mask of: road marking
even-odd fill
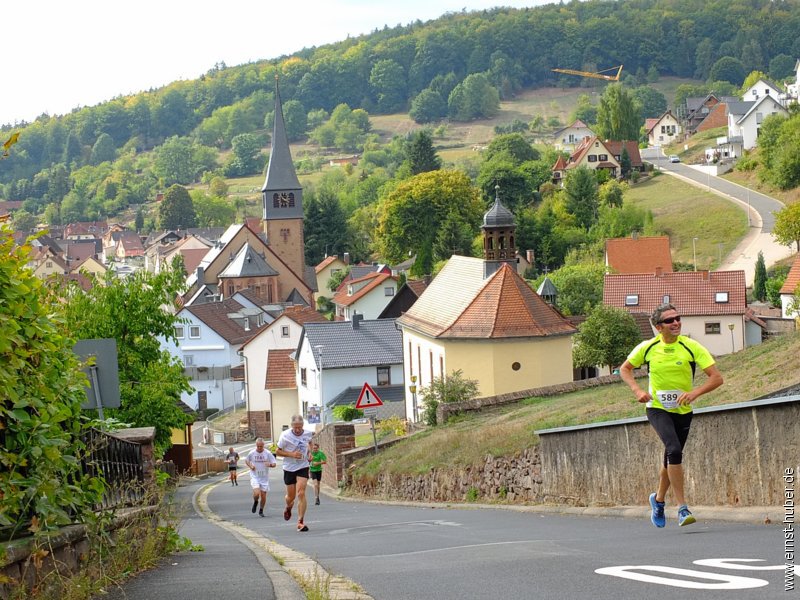
[[[459,527],[462,525],[456,522],[439,520],[428,520],[426,521],[421,521],[399,522],[379,524],[370,525],[334,530],[329,532],[330,535],[334,535],[352,533],[361,530],[371,530],[383,528],[398,527],[406,527],[410,525],[420,525],[429,526],[433,525],[438,526],[448,526]]]
[[[485,548],[493,546],[500,546],[540,544],[546,544],[547,551],[543,550],[537,551],[538,554],[545,556],[560,556],[580,554],[593,554],[595,552],[571,549],[565,549],[558,545],[561,540],[521,540],[513,541],[497,542],[452,546],[394,553],[386,553],[379,555],[374,554],[366,556],[355,556],[341,557],[349,560],[369,558],[388,557],[410,556],[434,553],[447,552],[457,550],[480,548]]]
[[[692,561],[693,563],[702,566],[735,570],[784,570],[786,565],[747,565],[733,564],[733,561],[750,563],[755,562],[765,562],[764,559],[721,558],[717,559],[704,559]]]
[[[742,577],[724,574],[717,574],[687,569],[682,569],[657,565],[628,565],[626,566],[607,567],[594,570],[596,573],[650,583],[690,589],[717,590],[731,590],[748,589],[766,586],[769,582],[765,580],[747,577]],[[635,571],[648,571],[694,578],[711,580],[718,583],[707,583],[669,577],[664,577],[642,573]]]

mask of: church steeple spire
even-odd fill
[[[276,75],[275,92],[275,104],[274,123],[270,156],[265,181],[262,188],[263,208],[263,218],[267,220],[271,219],[302,218],[302,189],[296,174],[292,159],[282,111],[282,104],[280,96],[278,81]]]
[[[503,262],[516,263],[515,227],[514,215],[500,202],[499,191],[500,187],[496,184],[495,189],[496,194],[494,204],[484,215],[482,228],[483,232],[484,266],[484,272],[487,277],[496,271]]]

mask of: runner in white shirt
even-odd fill
[[[255,513],[260,501],[259,517],[265,517],[263,512],[265,507],[267,494],[269,490],[268,471],[270,467],[274,468],[276,465],[276,458],[269,450],[264,449],[264,440],[260,436],[256,441],[256,447],[249,454],[245,460],[245,463],[250,470],[250,476],[251,486],[253,490],[253,502],[251,512]]]
[[[309,477],[310,442],[313,434],[303,430],[304,418],[300,415],[293,415],[291,421],[291,428],[282,432],[277,445],[277,455],[283,458],[284,481],[287,492],[285,497],[286,505],[284,512],[284,519],[288,521],[291,517],[293,505],[296,497],[298,505],[298,516],[297,531],[306,532],[309,528],[303,523],[307,505],[306,498],[306,488]]]

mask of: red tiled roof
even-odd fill
[[[229,298],[219,302],[212,302],[187,306],[185,308],[227,341],[233,345],[241,344],[257,333],[261,329],[255,324],[255,319],[251,319],[249,332],[227,315],[238,312],[244,307],[234,299]]]
[[[728,113],[727,104],[723,102],[719,102],[713,106],[707,115],[696,128],[698,132],[725,126],[727,126]]]
[[[793,294],[798,285],[800,285],[800,253],[795,258],[795,259],[780,290],[780,294]]]
[[[265,389],[296,389],[295,362],[288,357],[294,352],[294,349],[273,349],[268,351],[267,356],[267,367],[265,385]]]
[[[623,141],[606,140],[604,143],[605,146],[614,157],[620,157],[621,160],[623,145],[627,150],[632,167],[641,167],[643,164],[639,150],[638,143],[633,140]]]
[[[663,273],[673,272],[669,237],[664,236],[656,237],[622,238],[608,239],[606,243],[606,261],[609,267],[617,274],[629,274],[640,273],[655,274],[659,267]]]
[[[206,254],[209,252],[210,248],[200,248],[196,249],[182,249],[177,251],[183,258],[185,271],[188,273],[193,273],[201,263]]]
[[[428,286],[428,284],[423,278],[418,280],[406,280],[405,285],[415,294],[418,299]]]
[[[715,315],[744,315],[746,308],[746,294],[744,270],[710,272],[706,271],[665,273],[661,276],[650,274],[630,274],[606,275],[604,279],[604,304],[626,309],[630,312],[650,313],[669,296],[669,301],[683,315],[692,316]],[[638,305],[626,305],[625,300],[628,295],[638,296]],[[727,293],[727,302],[716,302],[717,293]]]
[[[505,263],[489,279],[486,284],[472,302],[446,331],[439,337],[472,338],[492,338],[537,337],[575,333],[575,328],[562,316],[540,298],[509,264]]]
[[[647,118],[645,122],[645,129],[648,133],[649,134],[652,130],[659,122],[662,118]]]
[[[555,164],[552,169],[554,171],[560,171],[565,169],[567,165],[566,160],[563,156],[559,155],[559,156]]]
[[[310,322],[318,322],[327,321],[327,318],[316,310],[310,307],[306,306],[293,305],[285,308],[283,315],[300,325]]]
[[[349,306],[379,286],[388,279],[395,280],[392,276],[382,272],[374,272],[358,279],[347,282],[348,286],[343,286],[334,296],[332,300],[333,303],[340,306]],[[358,283],[368,281],[364,286],[351,296],[347,295],[348,287],[354,283]]]
[[[338,256],[334,255],[327,257],[317,265],[315,267],[315,273],[319,274],[322,270],[338,259]]]

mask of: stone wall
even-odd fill
[[[479,467],[435,470],[417,475],[398,475],[385,473],[354,478],[350,472],[345,484],[352,493],[376,498],[426,502],[501,501],[566,504],[576,506],[643,505],[656,484],[664,447],[644,417],[591,425],[540,431],[540,443],[513,457],[487,457]],[[782,477],[787,467],[800,473],[800,395],[696,410],[688,443],[685,449],[686,493],[692,504],[711,506],[782,506],[784,482]],[[372,449],[359,449],[339,458],[347,471],[354,460]]]
[[[694,504],[712,506],[780,506],[783,502],[784,482],[782,478],[785,468],[800,469],[800,395],[696,410],[689,439],[684,451],[686,497]],[[645,417],[599,424],[539,431],[543,478],[543,501],[581,505],[640,505],[655,488],[659,467],[663,458],[663,446]]]
[[[417,475],[399,475],[383,473],[373,477],[365,477],[349,480],[348,489],[356,494],[380,498],[426,502],[450,502],[504,500],[536,503],[542,500],[542,481],[540,459],[537,447],[532,447],[513,457],[487,457],[481,466],[450,470],[433,470],[429,473]]]

